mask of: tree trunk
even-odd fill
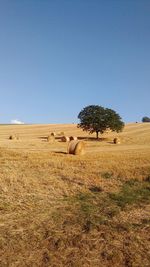
[[[96,132],[96,139],[98,139],[98,136],[99,132]]]

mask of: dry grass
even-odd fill
[[[116,134],[112,133],[105,134],[100,141],[94,140],[95,135],[90,136],[83,132],[74,125],[34,125],[0,126],[0,266],[23,266],[36,266],[99,267],[103,266],[124,267],[149,266],[150,256],[150,242],[149,238],[150,222],[150,133],[150,123],[142,124],[130,124],[126,126],[124,132],[117,135],[122,143],[118,146],[114,146],[113,141]],[[74,135],[86,141],[86,155],[80,156],[67,155],[67,144],[62,142],[59,137],[53,145],[45,142],[48,135],[54,128],[57,133],[63,131],[69,136]],[[9,132],[20,135],[20,139],[12,142],[8,140]]]

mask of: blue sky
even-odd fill
[[[77,116],[81,109],[87,105],[96,104],[113,109],[118,112],[125,122],[129,122],[140,121],[143,116],[150,116],[150,1],[145,0],[51,0],[0,0],[0,123],[8,123],[12,120],[17,119],[27,123],[68,123],[77,122]]]

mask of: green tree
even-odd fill
[[[142,122],[150,122],[150,118],[146,116],[142,118]]]
[[[90,105],[80,110],[82,111],[78,114],[78,118],[80,121],[81,122],[77,125],[85,131],[89,131],[89,133],[93,133],[96,132],[96,136],[97,140],[98,138],[99,133],[103,133],[108,129],[118,132],[122,131],[124,124],[120,117],[114,110],[102,107],[98,105]]]

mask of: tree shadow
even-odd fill
[[[84,137],[80,136],[79,135],[78,140],[92,141],[102,142],[103,141],[108,141],[110,140],[106,137],[99,137],[98,139],[95,137]]]
[[[80,140],[91,141],[96,141],[98,140],[94,137],[87,137],[79,136],[77,137],[79,141]]]

